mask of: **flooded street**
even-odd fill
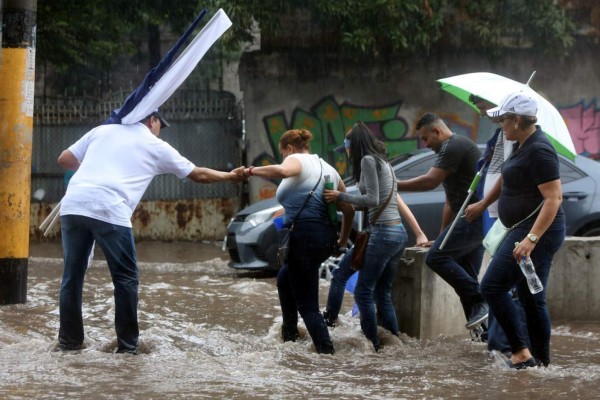
[[[274,276],[236,271],[227,267],[227,260],[218,243],[142,243],[137,244],[140,273],[139,311],[141,354],[137,356],[112,354],[116,347],[112,285],[106,264],[98,254],[86,276],[84,295],[85,350],[65,354],[55,351],[58,326],[58,301],[62,267],[60,248],[55,244],[32,245],[29,263],[28,298],[27,304],[0,306],[0,398],[105,399],[219,398],[236,399],[260,398],[271,399],[412,399],[479,398],[584,399],[598,398],[600,391],[600,323],[554,323],[552,340],[553,362],[549,369],[507,370],[499,356],[489,356],[484,344],[472,343],[466,331],[464,336],[420,341],[403,335],[400,339],[382,332],[384,348],[378,355],[361,333],[358,319],[351,316],[352,300],[350,294],[346,296],[340,325],[330,330],[336,351],[334,356],[317,355],[303,325],[300,342],[284,344],[280,338],[281,321]],[[325,304],[328,282],[321,280],[321,305]]]

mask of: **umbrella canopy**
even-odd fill
[[[478,72],[454,76],[437,80],[440,84],[442,89],[452,94],[479,112],[476,106],[469,101],[470,95],[475,95],[497,105],[509,94],[522,90],[536,99],[538,103],[537,119],[539,124],[554,146],[557,152],[569,158],[574,161],[576,151],[572,139],[564,120],[556,108],[543,97],[527,85],[502,76],[486,72]]]

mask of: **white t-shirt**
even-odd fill
[[[327,220],[327,212],[326,203],[323,196],[325,183],[323,176],[328,175],[333,183],[334,190],[338,188],[341,179],[338,172],[330,165],[316,155],[304,153],[295,153],[288,156],[296,158],[301,162],[302,168],[299,175],[283,179],[276,192],[276,197],[278,201],[285,209],[284,223],[287,224],[291,223],[306,200],[309,193],[316,185],[320,173],[322,178],[318,186],[315,190],[314,196],[308,202],[301,212],[301,219],[323,220]]]
[[[102,125],[91,130],[69,148],[72,153],[82,164],[70,180],[66,194],[62,200],[60,215],[82,215],[117,225],[131,227],[131,217],[137,205],[154,176],[167,173],[171,173],[182,179],[191,173],[195,166],[170,145],[157,137],[142,123],[123,125],[118,124]]]

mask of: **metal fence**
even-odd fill
[[[241,164],[241,153],[238,145],[241,134],[236,116],[236,105],[234,96],[227,92],[208,92],[189,90],[184,90],[161,107],[161,111],[172,124],[168,129],[161,130],[161,138],[170,144],[184,156],[197,165],[220,170],[229,170]],[[65,192],[68,175],[57,164],[58,155],[92,128],[110,116],[110,111],[121,106],[124,92],[116,95],[117,100],[95,102],[88,99],[55,99],[36,102],[33,136],[31,189],[33,195],[39,188],[43,190],[44,195],[41,200],[34,197],[33,201],[56,202],[60,200]],[[174,175],[162,175],[155,178],[144,195],[143,200],[169,200],[203,198],[231,198],[240,196],[240,187],[228,183],[218,183],[206,185],[199,185],[187,180],[180,181]]]

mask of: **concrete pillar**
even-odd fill
[[[395,278],[392,290],[392,297],[395,307],[400,331],[410,336],[422,339],[431,339],[441,335],[448,336],[463,335],[468,336],[469,332],[465,327],[466,319],[459,298],[454,289],[428,267],[425,263],[427,249],[415,247],[406,249]]]
[[[37,0],[3,0],[2,58],[0,64],[0,259],[0,304],[24,303],[26,299],[27,268],[29,251],[30,186],[35,72],[35,41]]]

